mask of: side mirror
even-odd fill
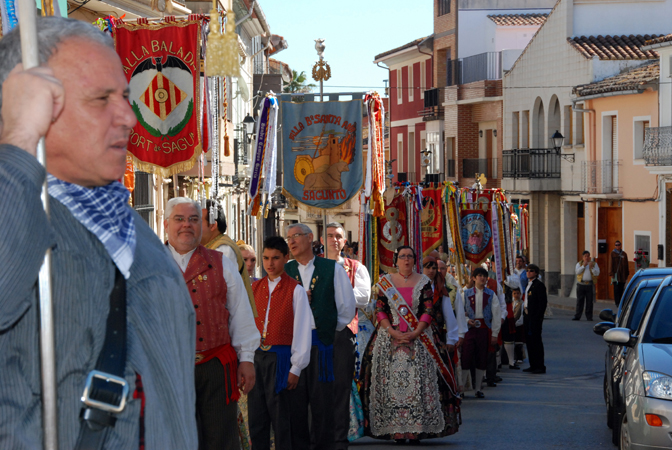
[[[611,309],[605,309],[600,312],[599,317],[603,321],[615,323],[615,317],[616,317]]]
[[[631,335],[631,331],[627,328],[615,328],[608,330],[604,333],[603,338],[607,343],[629,347],[633,347],[636,342],[636,337]]]
[[[596,324],[593,328],[594,333],[598,335],[602,336],[608,331],[614,328],[615,324],[614,323],[609,321],[604,321],[606,322],[601,322]]]

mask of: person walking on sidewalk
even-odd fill
[[[544,348],[542,338],[542,330],[544,315],[547,305],[547,294],[546,287],[543,282],[539,279],[539,267],[533,264],[529,264],[526,269],[529,282],[526,289],[524,304],[524,323],[527,335],[526,343],[529,356],[530,367],[522,371],[537,374],[542,374],[546,373],[546,369],[544,361]]]
[[[585,302],[585,314],[588,321],[593,321],[594,288],[600,271],[599,267],[595,261],[591,261],[590,251],[584,251],[582,260],[577,263],[575,270],[577,278],[577,300],[575,314],[572,320],[580,320],[582,314],[584,309],[584,300]]]
[[[620,241],[616,241],[614,250],[611,252],[610,259],[610,270],[609,274],[614,290],[614,300],[617,307],[619,306],[629,274],[629,270],[628,257],[625,251],[622,250],[622,245]]]

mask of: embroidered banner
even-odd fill
[[[200,48],[201,20],[154,24],[118,24],[114,35],[116,48],[121,60],[130,88],[130,103],[138,120],[130,135],[128,150],[133,156],[135,165],[139,170],[169,176],[192,168],[202,151],[200,100]]]
[[[470,200],[463,203],[460,213],[460,227],[463,246],[466,259],[474,264],[479,265],[484,262],[486,258],[492,254],[492,238],[493,232],[491,226],[491,194],[487,191],[480,194],[473,193]]]
[[[362,100],[354,100],[343,102],[307,102],[303,103],[281,102],[283,134],[283,193],[297,201],[312,208],[329,209],[337,207],[348,201],[359,191],[363,184],[362,123]]]
[[[443,226],[442,203],[442,187],[431,187],[422,189],[422,197],[423,208],[421,212],[421,227],[423,256],[427,256],[433,251],[443,244],[443,234],[442,230]]]
[[[390,204],[385,206],[384,216],[378,220],[379,234],[378,242],[379,262],[380,269],[387,273],[396,273],[397,269],[394,266],[394,253],[399,246],[408,245],[407,218],[406,203],[402,194],[397,193]]]

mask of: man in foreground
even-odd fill
[[[102,426],[102,431],[94,436],[106,448],[137,450],[143,437],[146,450],[197,449],[193,363],[195,331],[194,311],[178,270],[165,247],[138,214],[128,206],[128,192],[117,180],[124,176],[127,141],[136,119],[128,103],[129,92],[122,66],[110,38],[87,23],[48,16],[37,21],[42,66],[28,71],[22,69],[18,28],[0,40],[0,81],[2,85],[0,139],[0,206],[8,213],[0,225],[0,255],[3,262],[0,284],[0,448],[17,450],[42,448],[42,435],[37,276],[47,249],[51,249],[58,395],[59,448],[75,449],[80,431],[89,427],[79,419],[82,410],[92,428],[116,420],[114,426]],[[119,414],[111,414],[81,403],[87,375],[95,368],[105,340],[111,299],[123,297],[126,305],[126,356],[120,376],[129,387],[126,406]],[[35,158],[37,141],[45,136],[50,197],[50,218],[45,215],[40,199],[40,188],[47,175]],[[141,377],[145,401],[133,397]]]

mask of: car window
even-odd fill
[[[634,286],[630,290],[628,294],[623,296],[619,309],[617,321],[616,321],[619,327],[627,327],[626,322],[630,315],[630,311],[635,295],[637,295],[639,286],[644,283],[649,279],[640,275],[640,278],[631,280],[630,285]]]
[[[638,290],[634,299],[629,307],[629,313],[627,313],[627,320],[626,327],[633,331],[638,329],[642,316],[655,292],[657,288],[657,285],[644,287]]]
[[[670,319],[672,316],[672,287],[665,287],[660,293],[652,311],[650,313],[646,331],[642,342],[647,343],[672,343],[672,322]]]

